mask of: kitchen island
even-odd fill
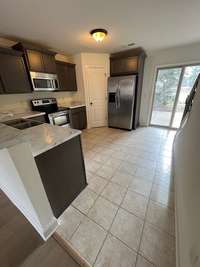
[[[55,230],[57,226],[57,221],[55,217],[58,217],[86,186],[86,176],[80,137],[81,131],[69,128],[54,126],[44,123],[37,126],[21,130],[9,126],[0,122],[0,174],[1,178],[0,183],[1,188],[11,200],[22,212],[41,235],[46,240]]]

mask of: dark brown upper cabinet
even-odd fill
[[[48,73],[56,73],[55,53],[29,44],[21,43],[19,43],[13,46],[13,47],[15,50],[22,51],[24,55],[29,71],[39,72]]]
[[[20,52],[14,51],[10,49],[0,49],[0,93],[8,94],[17,93],[28,93],[32,92],[29,79],[25,65],[23,54]]]
[[[58,75],[59,83],[59,87],[61,91],[77,91],[76,73],[75,68],[75,64],[68,63],[59,61],[56,61],[57,75]]]
[[[144,60],[144,59],[146,55],[143,49],[141,48],[135,48],[137,49],[132,49],[125,51],[111,54],[110,59],[110,72],[111,76],[124,75],[135,74],[139,72],[140,70],[141,62],[139,61]]]
[[[47,54],[43,53],[42,55],[43,61],[45,72],[50,73],[56,73],[56,67],[55,54],[51,55],[53,54]]]
[[[114,75],[129,74],[135,72],[137,72],[138,68],[138,57],[128,57],[126,58],[121,58],[111,59],[111,66],[110,64],[111,70],[111,74]]]
[[[32,71],[39,72],[44,72],[44,67],[43,63],[42,54],[39,52],[32,50],[28,50],[26,51],[27,55],[29,69]]]

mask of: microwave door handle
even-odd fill
[[[53,79],[51,81],[52,87],[55,91],[56,87],[55,89],[55,83]]]

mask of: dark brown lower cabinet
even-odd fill
[[[83,107],[79,107],[70,109],[70,124],[72,128],[82,130],[82,129],[86,129],[87,127],[87,121],[86,108],[84,105]]]
[[[71,203],[80,193],[87,185],[86,178],[85,168],[83,156],[80,136],[76,136],[62,144],[55,147],[35,157],[35,159],[42,181],[54,215],[58,218]]]

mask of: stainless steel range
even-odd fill
[[[42,99],[37,99],[31,100],[32,110],[34,111],[38,111],[45,112],[47,120],[53,125],[55,125],[65,127],[70,127],[69,110],[67,107],[58,107],[57,101],[56,98],[44,98]]]

